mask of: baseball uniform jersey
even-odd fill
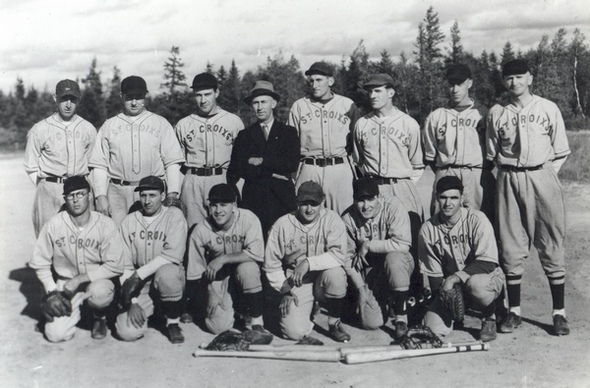
[[[181,188],[181,201],[185,204],[189,226],[193,225],[202,221],[207,217],[207,196],[211,187],[217,184],[226,183],[226,172],[230,161],[233,144],[239,131],[244,130],[244,125],[239,117],[220,108],[215,115],[204,117],[194,114],[181,119],[175,127],[176,134],[186,160],[183,170],[186,174]]]
[[[89,162],[89,167],[106,171],[110,182],[106,193],[100,191],[101,185],[96,182],[94,186],[96,196],[107,195],[111,209],[111,216],[118,225],[126,215],[131,205],[138,200],[138,194],[133,191],[141,178],[152,175],[164,179],[166,171],[171,165],[184,162],[182,151],[171,126],[163,117],[148,111],[144,111],[137,116],[132,117],[121,113],[107,120],[100,129]],[[169,187],[169,191],[178,192],[178,188]]]
[[[37,238],[42,227],[51,217],[57,213],[64,202],[62,197],[63,187],[62,182],[64,178],[79,175],[89,175],[88,159],[96,137],[96,130],[92,124],[78,116],[67,122],[62,120],[57,112],[55,114],[35,124],[27,134],[27,140],[24,165],[28,174],[36,174],[37,180],[37,185],[32,214],[35,234]]]
[[[464,188],[463,194],[464,206],[483,211],[493,221],[493,193],[495,189],[495,180],[491,172],[492,164],[485,159],[485,116],[488,110],[472,100],[471,105],[460,111],[450,107],[441,107],[430,113],[426,119],[423,132],[424,154],[425,161],[434,162],[435,178],[431,203],[431,213],[434,214],[439,210],[435,190],[436,184],[442,177],[451,175],[459,177],[462,181]]]
[[[311,180],[321,185],[326,196],[326,206],[340,214],[352,203],[352,192],[353,170],[347,158],[352,131],[359,116],[358,110],[353,101],[346,97],[334,94],[333,98],[326,102],[315,101],[307,97],[296,100],[290,111],[288,124],[296,128],[300,139],[302,161],[296,181],[296,191],[303,182]]]

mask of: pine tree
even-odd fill
[[[448,58],[447,62],[454,63],[460,63],[464,57],[463,44],[462,46],[461,39],[459,25],[456,19],[453,25],[450,30],[451,38],[451,45],[448,51]]]
[[[154,107],[155,111],[163,116],[167,119],[174,125],[183,117],[189,113],[191,109],[190,93],[187,90],[186,77],[182,69],[184,66],[180,56],[180,50],[178,46],[172,46],[170,50],[170,55],[164,65],[164,78],[165,82],[160,85],[165,89],[163,95],[159,96],[154,99],[154,105],[157,101],[158,108]]]
[[[106,118],[106,113],[105,104],[100,76],[100,72],[97,71],[97,60],[95,56],[92,61],[87,76],[82,81],[84,86],[80,103],[78,109],[78,114],[90,122],[96,127],[100,127]]]
[[[113,70],[113,75],[110,81],[110,87],[108,92],[108,96],[105,102],[106,118],[111,117],[117,114],[121,111],[122,101],[120,93],[121,73],[118,67],[114,65]]]

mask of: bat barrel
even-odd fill
[[[428,349],[404,350],[376,351],[378,352],[359,352],[349,353],[344,355],[344,362],[347,364],[355,364],[382,361],[419,357],[431,355],[452,353],[474,351],[484,351],[489,349],[489,345],[486,343],[480,343],[482,344],[466,345]]]

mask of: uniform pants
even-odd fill
[[[343,164],[331,165],[323,167],[301,163],[298,176],[296,180],[295,189],[298,190],[302,183],[309,181],[313,181],[319,184],[323,189],[325,196],[325,207],[335,211],[340,215],[353,203],[353,171],[351,166],[348,162],[346,157]]]
[[[326,301],[326,298],[341,299],[346,295],[347,281],[346,274],[342,266],[320,271],[316,271],[310,272],[305,276],[301,287],[295,287],[291,289],[291,293],[297,297],[298,305],[291,303],[289,313],[286,317],[281,317],[280,322],[281,331],[288,339],[299,340],[308,335],[312,332],[314,324],[310,319],[310,315],[312,311],[314,303],[316,299],[321,303]],[[286,277],[290,276],[289,270]]]
[[[71,316],[55,317],[52,322],[47,322],[45,326],[45,335],[49,342],[58,342],[70,340],[74,337],[76,330],[76,326],[81,318],[81,306],[86,299],[88,307],[95,309],[103,309],[109,306],[113,300],[115,287],[112,281],[108,279],[100,279],[86,284],[88,284],[83,291],[76,292],[71,301],[72,311]],[[66,280],[60,279],[57,282],[57,289],[62,292]]]
[[[226,183],[226,172],[224,169],[222,175],[205,176],[201,176],[190,174],[185,175],[181,189],[180,200],[185,206],[186,212],[185,216],[186,216],[189,228],[198,223],[202,222],[208,216],[208,202],[207,200],[210,189],[215,185],[223,183]]]
[[[107,199],[108,199],[111,211],[111,217],[118,226],[129,213],[130,208],[133,206],[135,202],[139,200],[139,194],[134,192],[134,191],[137,186],[122,186],[109,182],[107,193]]]
[[[60,209],[64,203],[63,194],[63,184],[56,182],[50,182],[42,178],[37,185],[33,204],[32,217],[35,235],[37,238],[42,228],[49,219],[59,212]]]
[[[463,293],[465,300],[467,306],[477,310],[481,310],[490,305],[495,301],[503,290],[504,280],[504,274],[499,266],[494,271],[488,274],[479,274],[471,276],[463,286]],[[441,306],[438,298],[435,298],[429,307],[429,309],[424,319],[424,323],[437,335],[443,337],[448,335],[452,332],[453,322],[447,310]]]
[[[261,272],[259,264],[253,261],[249,261],[234,265],[224,267],[218,275],[216,280],[208,284],[208,289],[207,306],[217,306],[213,314],[205,318],[205,325],[210,332],[216,334],[226,331],[233,327],[234,323],[234,305],[232,297],[232,291],[235,296],[242,294],[251,294],[262,292]]]
[[[563,193],[556,173],[551,167],[534,171],[508,172],[500,170],[498,175],[497,200],[497,225],[499,236],[500,259],[507,277],[522,277],[524,260],[528,257],[532,242],[537,250],[544,272],[548,278],[563,278],[565,274],[564,240],[565,236],[565,206]]]
[[[153,279],[147,281],[137,298],[139,306],[144,310],[146,318],[142,327],[137,328],[128,322],[128,313],[125,312],[118,315],[115,324],[116,330],[120,338],[125,341],[133,341],[142,337],[147,331],[147,318],[154,314],[154,303],[152,295],[163,302],[176,302],[182,299],[185,283],[185,274],[183,266],[172,264],[165,264],[158,269],[153,276]]]

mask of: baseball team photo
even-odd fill
[[[181,0],[164,3],[81,3],[32,0],[2,3],[6,41],[0,44],[0,113],[0,335],[3,387],[264,387],[278,385],[290,387],[590,387],[590,260],[590,44],[590,15],[584,2],[532,1],[525,4],[497,0],[481,3],[411,1],[397,8],[384,0],[316,3],[310,0],[247,5],[234,0],[197,5]],[[26,29],[16,32],[19,19]]]

